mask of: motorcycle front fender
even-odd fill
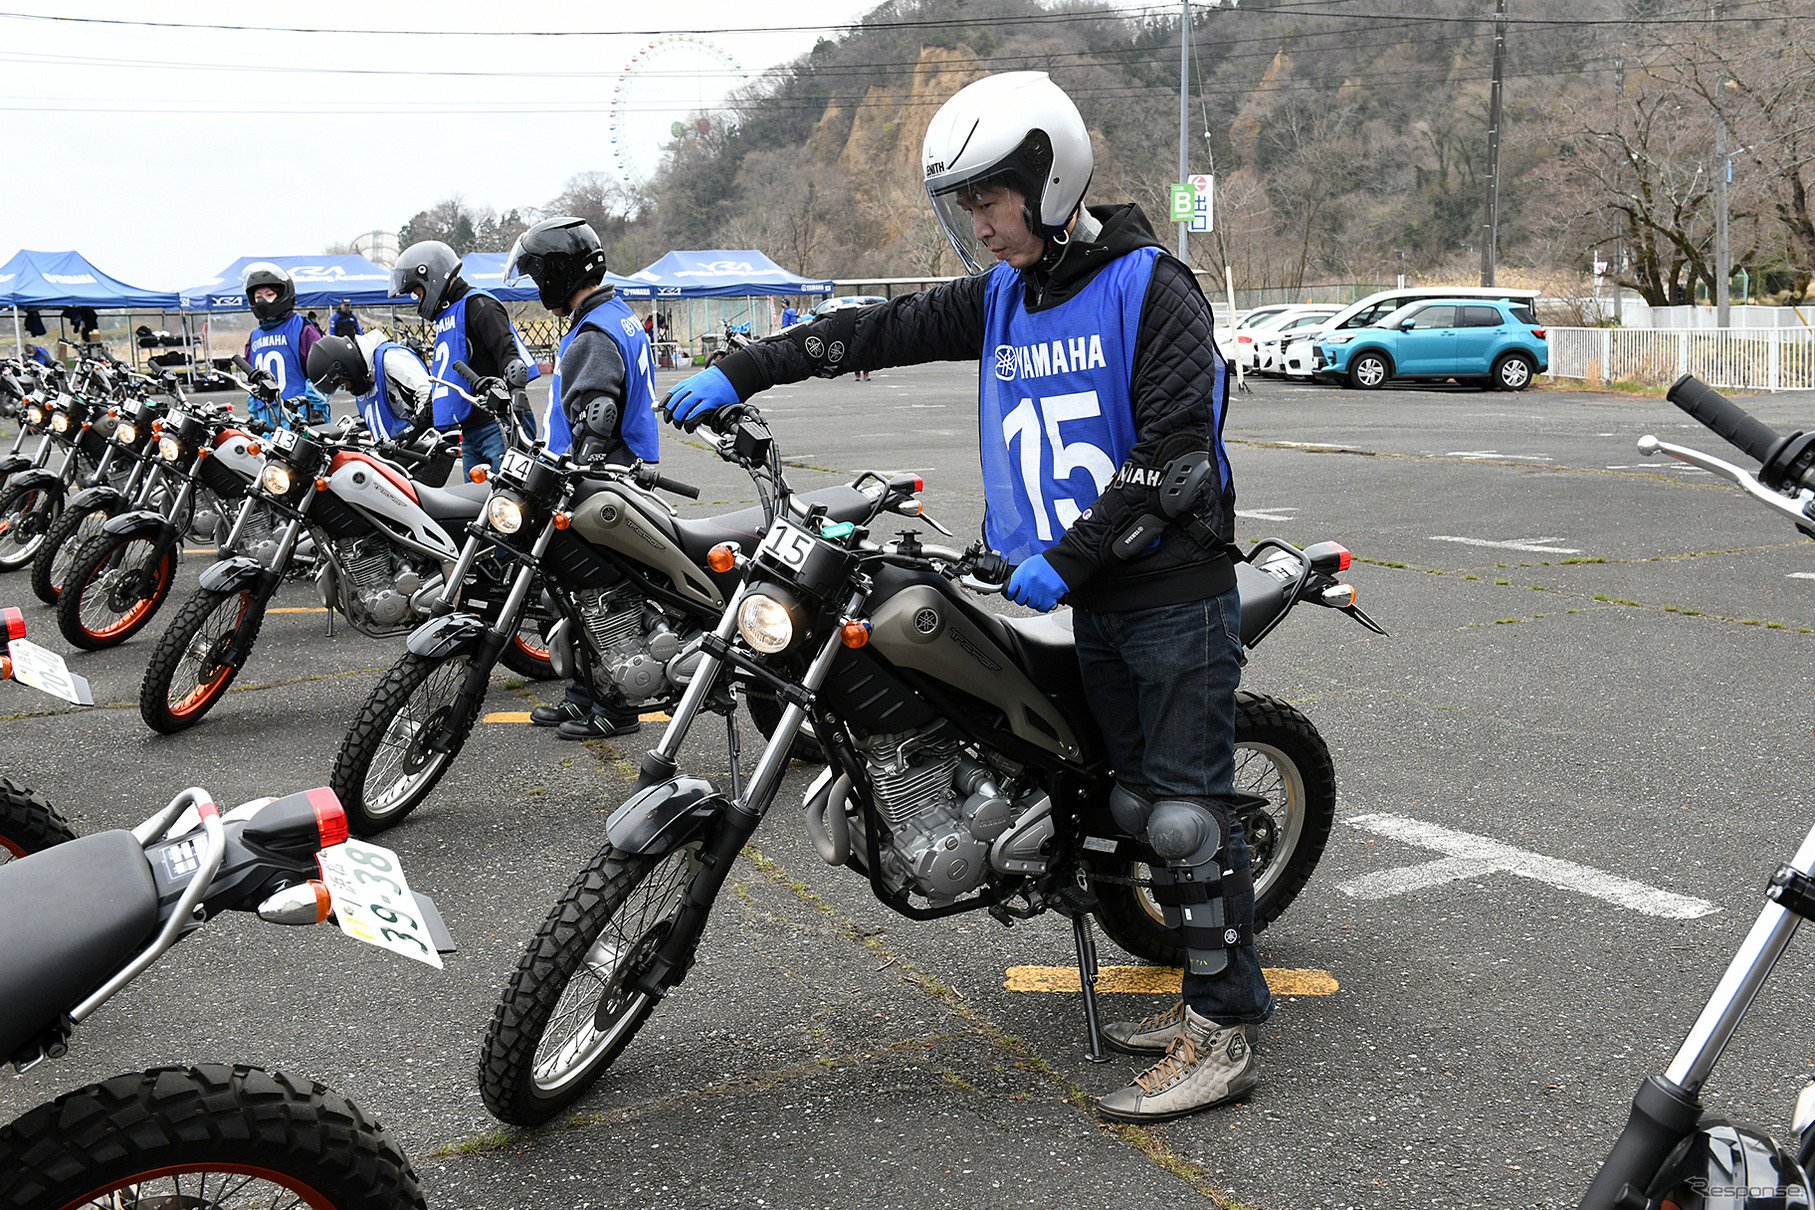
[[[455,613],[426,621],[412,632],[407,643],[408,650],[416,655],[428,658],[441,658],[478,643],[488,628],[484,620],[470,613]]]
[[[28,456],[20,454],[10,454],[0,458],[0,479],[7,477],[31,468],[34,460]]]
[[[130,502],[123,492],[107,484],[101,484],[84,489],[69,499],[67,507],[71,510],[80,512],[99,508],[110,509],[125,506]]]
[[[103,526],[103,533],[111,537],[143,537],[159,542],[166,537],[174,537],[174,528],[160,513],[149,510],[137,510],[120,514],[109,519]]]
[[[6,479],[6,487],[11,488],[46,490],[59,500],[67,495],[67,488],[60,475],[47,469],[40,468],[24,470]]]
[[[263,570],[262,564],[255,558],[239,556],[218,561],[207,568],[200,575],[200,587],[209,591],[233,591],[255,581]]]
[[[721,817],[729,808],[729,802],[713,783],[703,778],[680,776],[638,792],[613,813],[606,826],[608,840],[618,851],[657,857],[673,850]]]

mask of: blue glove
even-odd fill
[[[1056,606],[1060,597],[1069,591],[1069,586],[1052,567],[1044,555],[1036,555],[1017,566],[1007,585],[1006,594],[1010,600],[1041,612],[1048,612]]]
[[[692,431],[713,411],[741,402],[737,393],[724,373],[716,367],[711,367],[683,381],[670,391],[662,403],[671,423]]]

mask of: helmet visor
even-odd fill
[[[964,191],[958,189],[935,195],[929,189],[929,200],[937,220],[968,272],[973,275],[988,272],[997,262],[997,257],[986,245],[976,238],[970,213],[958,202]]]
[[[527,280],[533,281],[539,258],[532,254],[525,254],[521,235],[513,243],[506,260],[503,272],[503,284],[507,286],[515,286]]]

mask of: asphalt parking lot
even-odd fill
[[[914,924],[875,904],[863,882],[818,860],[791,809],[813,771],[799,765],[716,912],[699,965],[574,1116],[540,1132],[501,1131],[479,1103],[474,1065],[487,1018],[523,946],[571,875],[593,855],[654,731],[614,745],[570,745],[520,723],[483,723],[430,802],[379,841],[400,853],[413,886],[434,896],[462,946],[439,973],[320,929],[288,931],[228,917],[197,933],[79,1031],[70,1057],[0,1082],[0,1121],[90,1080],[165,1062],[247,1061],[328,1082],[383,1120],[411,1155],[434,1207],[1171,1206],[1205,1201],[1263,1207],[1574,1205],[1616,1132],[1637,1080],[1665,1064],[1757,910],[1764,878],[1808,830],[1815,546],[1707,474],[1637,455],[1643,433],[1731,455],[1661,398],[1537,389],[1517,395],[1432,387],[1367,393],[1263,380],[1232,403],[1225,433],[1237,479],[1240,539],[1340,540],[1358,559],[1348,577],[1389,638],[1307,608],[1253,652],[1243,684],[1293,701],[1320,728],[1336,758],[1339,820],[1311,886],[1259,943],[1267,968],[1329,973],[1334,992],[1285,996],[1257,1039],[1263,1081],[1246,1103],[1145,1130],[1105,1128],[1088,1107],[1137,1068],[1085,1063],[1079,996],[1005,988],[1008,967],[1072,962],[1065,922],[1048,918],[1005,930],[984,915]],[[19,576],[0,604],[25,604],[31,638],[68,654],[104,705],[78,712],[11,685],[0,724],[0,770],[49,794],[84,832],[133,824],[192,783],[226,803],[322,784],[348,721],[402,642],[325,633],[312,585],[287,586],[236,689],[199,728],[159,738],[138,718],[137,689],[161,619],[119,650],[75,654]],[[760,400],[803,488],[873,468],[922,472],[927,511],[966,537],[982,513],[974,421],[976,366],[954,363],[778,389]],[[1711,1109],[1783,1130],[1809,1065],[1791,992],[1815,967],[1793,948],[1705,1092]],[[729,511],[753,498],[746,480],[668,429],[663,470],[708,489],[685,513]],[[1815,397],[1784,394],[1745,401],[1782,432],[1808,425]],[[559,694],[554,683],[516,684],[501,668],[486,709],[515,712]],[[710,774],[724,769],[723,734],[698,728],[682,767]],[[1111,1018],[1154,1012],[1169,995],[1105,994]],[[206,559],[185,563],[178,601]]]

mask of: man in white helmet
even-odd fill
[[[1016,566],[1007,595],[1042,612],[1070,602],[1081,667],[1117,778],[1110,810],[1156,857],[1154,895],[1185,941],[1189,962],[1179,1003],[1145,1021],[1113,1023],[1104,1032],[1118,1050],[1161,1055],[1156,1065],[1098,1103],[1104,1117],[1133,1122],[1165,1120],[1241,1097],[1258,1079],[1245,1028],[1268,1019],[1273,1007],[1252,942],[1253,896],[1248,849],[1232,808],[1234,701],[1241,665],[1239,602],[1231,556],[1234,491],[1222,439],[1227,373],[1213,340],[1210,308],[1189,269],[1165,253],[1138,205],[1083,206],[1093,164],[1089,135],[1074,104],[1043,72],[991,76],[962,89],[934,116],[923,145],[925,185],[936,213],[972,276],[868,308],[839,311],[758,342],[677,386],[666,402],[675,423],[692,428],[716,410],[780,383],[936,360],[981,360],[979,415],[988,543]]]

